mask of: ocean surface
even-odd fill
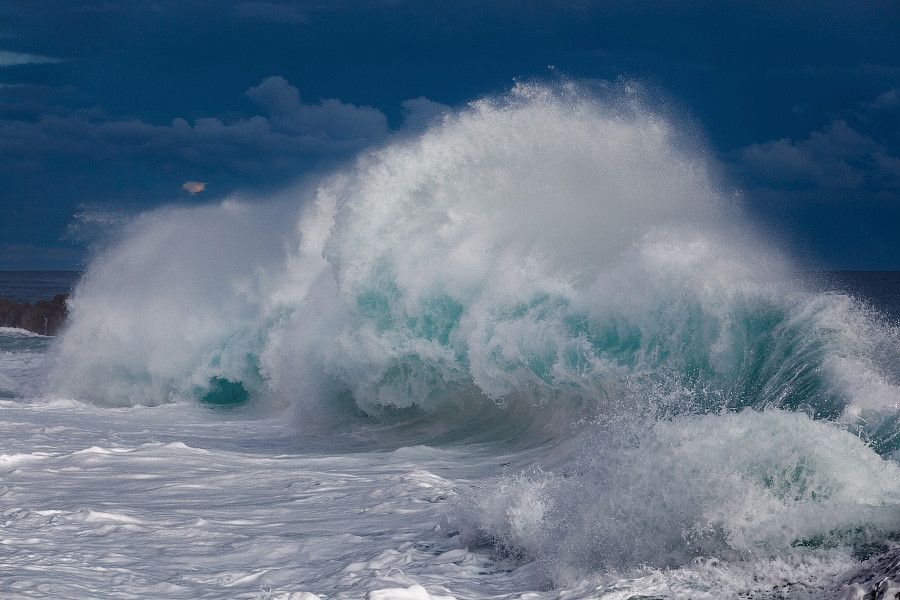
[[[900,279],[895,272],[806,273],[754,227],[694,140],[628,94],[589,95],[574,89],[520,85],[508,95],[483,99],[416,134],[406,135],[274,198],[235,197],[219,204],[148,211],[109,233],[82,275],[0,274],[0,294],[31,301],[73,289],[68,327],[55,338],[0,328],[0,598],[340,599],[888,599],[900,590]]]
[[[18,303],[34,303],[41,300],[51,300],[55,295],[71,293],[81,276],[81,272],[71,271],[0,271],[0,298],[5,298]]]

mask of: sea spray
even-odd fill
[[[282,206],[227,201],[219,205],[189,208],[169,207],[143,214],[112,233],[69,299],[70,321],[56,348],[56,367],[50,379],[61,395],[108,405],[158,404],[178,399],[204,396],[211,378],[220,377],[258,390],[261,383],[258,366],[261,309],[273,277],[280,276],[284,231]],[[291,222],[296,216],[296,209],[289,213]]]

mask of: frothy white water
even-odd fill
[[[16,328],[0,327],[0,398],[15,398],[37,394],[42,389],[46,375],[47,365],[46,349],[50,342],[51,338]]]
[[[666,431],[636,448],[619,463],[632,462],[636,473],[619,472],[638,487],[629,496],[637,505],[615,500],[611,485],[587,478],[580,489],[576,473],[509,479],[501,495],[498,474],[519,469],[524,454],[481,444],[440,449],[417,446],[386,452],[346,453],[296,434],[281,419],[240,420],[184,403],[150,408],[106,409],[65,402],[34,404],[2,401],[0,407],[3,447],[0,456],[0,540],[4,553],[0,582],[7,598],[242,598],[257,600],[335,599],[447,597],[550,600],[556,598],[621,600],[638,596],[678,599],[800,598],[861,598],[855,592],[884,588],[894,563],[865,565],[842,547],[798,547],[783,551],[757,549],[741,558],[702,555],[667,570],[639,565],[585,572],[584,557],[573,556],[575,548],[589,546],[588,558],[628,551],[633,543],[646,552],[648,528],[662,543],[673,540],[657,508],[669,503],[680,527],[686,515],[706,513],[737,525],[751,501],[720,496],[742,512],[732,517],[706,502],[695,508],[673,494],[679,490],[700,501],[716,494],[701,477],[713,472],[716,482],[765,494],[764,475],[774,476],[776,485],[744,529],[764,521],[765,507],[776,506],[776,518],[791,510],[814,516],[814,524],[789,524],[812,530],[817,526],[809,495],[794,507],[787,497],[802,482],[779,469],[791,464],[787,456],[800,445],[817,446],[816,439],[787,440],[781,465],[760,456],[754,468],[749,447],[732,458],[718,451],[712,469],[690,453],[692,443],[708,450],[716,441],[700,437],[700,430],[718,427],[711,417],[696,419],[693,432]],[[519,541],[554,530],[572,535],[573,549],[553,539],[536,562],[525,563],[522,556],[497,555],[475,544],[463,544],[458,528],[470,514],[463,499],[483,483],[493,494],[479,500],[484,523],[511,506]],[[857,461],[836,455],[854,442],[841,439],[832,450],[833,432],[814,454],[825,472],[808,476],[811,491],[856,479],[849,492],[835,491],[825,504],[886,498],[885,486],[864,491],[869,468],[878,466],[863,449]],[[615,545],[590,544],[589,538],[615,522],[602,503],[610,499],[633,518],[642,513],[652,519]],[[819,434],[824,425],[777,413],[764,415],[762,421],[782,420],[797,433]],[[736,429],[727,441],[752,440],[753,419],[738,414],[724,428]],[[560,527],[564,512],[578,503],[596,519],[568,514],[586,529]],[[564,485],[576,496],[548,504],[549,492]],[[616,471],[585,463],[581,474]],[[680,457],[699,469],[694,477],[677,462]],[[667,444],[675,453],[668,459],[652,447]],[[790,436],[766,431],[763,437],[776,443]],[[759,528],[781,543],[776,526]],[[664,459],[658,468],[637,458]]]
[[[682,566],[699,557],[744,560],[759,556],[788,554],[797,547],[829,548],[880,543],[896,532],[900,493],[900,466],[884,460],[854,436],[800,414],[771,410],[698,417],[683,417],[642,428],[622,429],[621,422],[584,436],[575,458],[561,471],[512,476],[482,490],[472,504],[473,536],[482,536],[505,551],[541,562],[558,579],[569,582],[574,575],[639,565],[654,567]]]
[[[183,404],[124,410],[60,404],[16,404],[0,401],[0,428],[4,439],[0,460],[0,538],[4,558],[0,567],[0,596],[11,599],[153,598],[287,600],[302,598],[360,598],[370,591],[386,596],[413,588],[419,598],[451,595],[445,586],[454,580],[455,593],[471,598],[500,593],[513,577],[459,546],[456,537],[440,527],[442,509],[454,490],[448,478],[490,468],[489,457],[462,451],[409,448],[389,453],[325,455],[299,443],[291,431],[278,421],[230,421]],[[494,578],[478,577],[487,570]]]

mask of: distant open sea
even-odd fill
[[[74,288],[83,273],[76,271],[0,271],[0,298],[5,298],[19,303],[28,302],[33,304],[38,301],[52,299],[56,294],[70,293]]]

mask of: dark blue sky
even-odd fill
[[[809,267],[900,270],[900,4],[896,2],[679,2],[628,0],[608,2],[435,2],[322,0],[317,2],[0,0],[0,269],[79,269],[86,241],[67,235],[68,225],[84,210],[129,213],[162,204],[207,202],[238,191],[262,195],[291,183],[300,175],[330,166],[441,109],[510,89],[515,79],[630,79],[648,89],[649,102],[699,132],[730,185],[741,188],[750,215],[787,242]],[[204,191],[191,195],[182,187],[188,181],[208,182]]]

